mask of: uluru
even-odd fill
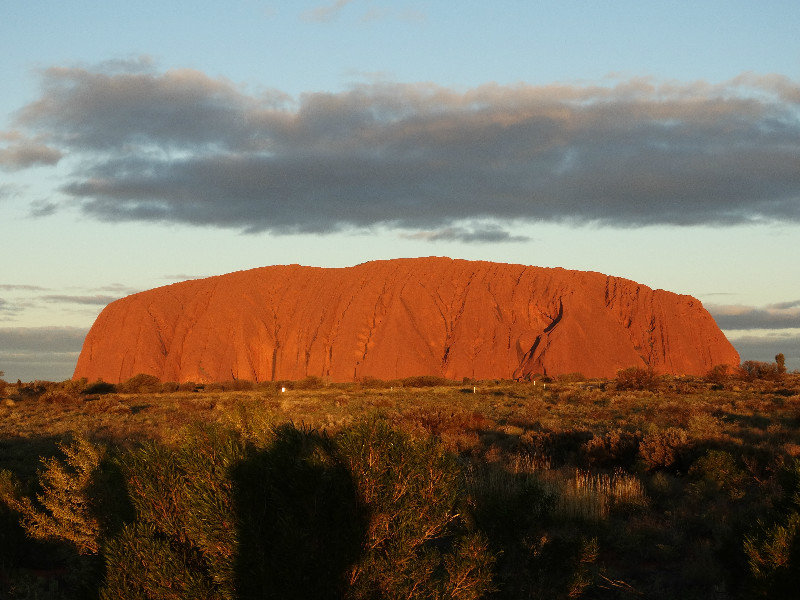
[[[323,268],[294,265],[270,266],[178,283],[127,296],[106,306],[86,336],[73,377],[117,383],[144,372],[165,381],[293,380],[316,376],[344,382],[370,377],[388,380],[418,375],[435,375],[453,379],[520,379],[578,372],[587,377],[613,377],[621,368],[646,367],[660,374],[699,375],[720,364],[738,365],[739,356],[699,300],[595,272],[433,257],[376,261],[345,268]]]

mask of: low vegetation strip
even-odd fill
[[[6,384],[0,394],[0,597],[17,598],[643,598],[793,598],[800,561],[800,375],[781,372],[777,363],[738,372],[714,372],[703,378],[656,377],[623,371],[616,380],[585,380],[578,375],[534,382],[417,380],[329,384],[319,379],[258,385],[247,382],[179,387],[141,376],[116,387],[85,382]]]

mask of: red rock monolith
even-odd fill
[[[642,286],[629,280],[591,272],[443,258],[418,258],[370,262],[347,268],[319,268],[294,265],[265,267],[170,285],[131,295],[109,304],[98,317],[85,340],[73,377],[117,383],[143,372],[167,381],[294,380],[313,375],[343,382],[366,377],[393,379],[419,375],[435,375],[449,378],[500,379],[579,373],[588,377],[613,377],[619,369],[636,366],[662,373],[699,375],[720,364],[738,365],[740,357],[697,298]]]

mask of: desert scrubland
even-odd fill
[[[717,368],[702,377],[656,376],[639,368],[620,372],[615,379],[585,379],[578,374],[532,381],[451,381],[430,377],[334,384],[316,378],[260,384],[242,381],[201,385],[164,383],[143,375],[116,385],[78,381],[5,384],[0,391],[0,590],[8,598],[793,598],[800,556],[800,374],[784,373],[779,364],[745,363],[746,370]]]

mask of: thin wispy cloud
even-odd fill
[[[0,314],[4,312],[9,312],[12,310],[12,306],[5,300],[2,298],[0,298]]]
[[[35,285],[25,284],[0,284],[0,290],[11,291],[42,291],[48,289],[43,287]]]
[[[25,308],[24,304],[18,301],[10,302],[4,298],[0,298],[0,321],[14,321],[16,318]]]
[[[207,277],[207,275],[199,275],[181,274],[177,274],[163,275],[162,279],[174,281],[178,281],[199,279]]]
[[[94,305],[100,305],[104,306],[120,298],[120,296],[100,295],[79,295],[57,294],[45,295],[40,298],[46,302],[69,304]]]
[[[72,169],[60,190],[88,216],[105,221],[165,222],[238,229],[250,233],[328,232],[383,226],[437,241],[437,235],[469,238],[459,224],[471,220],[495,223],[498,238],[512,238],[510,222],[549,222],[624,227],[655,225],[729,225],[769,221],[800,222],[800,85],[783,77],[746,75],[721,84],[658,82],[636,78],[613,85],[483,86],[463,92],[431,84],[376,83],[357,85],[341,93],[308,93],[295,98],[277,90],[252,95],[228,81],[189,70],[159,72],[146,61],[123,70],[55,67],[42,72],[42,95],[20,111],[16,129],[69,158]]]
[[[336,0],[335,2],[319,6],[302,13],[303,20],[314,22],[328,22],[336,18],[347,5],[352,3],[352,0]]]
[[[46,217],[56,213],[59,209],[59,205],[55,202],[39,200],[32,202],[29,208],[29,214],[33,217]]]
[[[436,242],[442,241],[449,242],[482,243],[526,242],[531,240],[530,236],[512,234],[497,225],[487,225],[469,228],[457,226],[428,231],[421,231],[410,234],[402,234],[404,238]]]
[[[400,11],[384,7],[372,7],[367,10],[360,19],[364,23],[369,23],[390,20],[401,21],[409,23],[421,23],[425,21],[426,17],[425,13],[414,10],[404,10]]]
[[[137,288],[133,288],[127,285],[119,283],[113,283],[96,288],[96,289],[100,291],[113,292],[118,295],[115,297],[120,297],[123,295],[127,295],[135,293],[141,291],[141,290]]]
[[[22,186],[11,184],[0,184],[0,201],[11,198],[16,197],[20,195],[22,191],[24,186]]]

